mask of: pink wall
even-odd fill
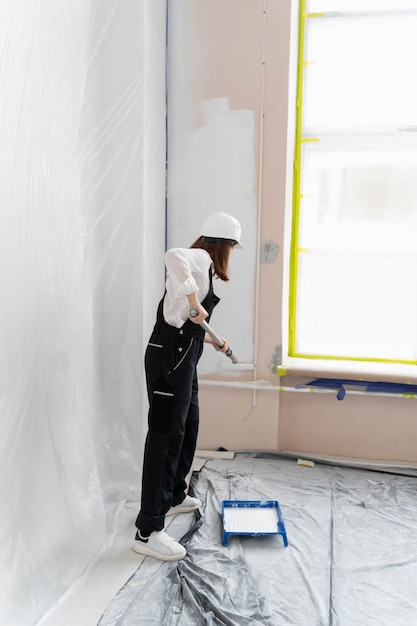
[[[259,290],[259,314],[254,331],[256,354],[256,378],[273,386],[295,384],[298,380],[290,377],[279,379],[275,374],[284,323],[283,308],[285,207],[288,202],[288,183],[287,150],[291,150],[291,136],[287,142],[288,129],[294,121],[288,103],[293,96],[289,72],[290,60],[291,0],[179,0],[176,8],[183,16],[184,42],[189,28],[200,53],[187,60],[185,53],[183,72],[189,79],[182,84],[187,106],[192,113],[191,125],[197,128],[201,123],[199,104],[217,98],[227,98],[231,109],[253,110],[255,118],[254,158],[256,174],[262,156],[261,178],[257,174],[255,191],[261,216],[260,248],[269,240],[278,243],[281,248],[275,262],[260,264],[256,286]],[[340,402],[333,395],[303,394],[204,385],[204,380],[251,382],[254,372],[237,372],[232,379],[221,374],[201,376],[200,393],[201,423],[198,447],[205,449],[221,447],[237,450],[280,450],[374,460],[417,462],[417,402],[412,400],[351,396]],[[262,100],[264,104],[263,150],[260,156],[261,135],[260,114]],[[216,319],[221,320],[221,313],[216,313]],[[264,83],[264,101],[261,95]],[[260,184],[262,193],[258,196]]]

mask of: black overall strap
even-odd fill
[[[177,332],[182,331],[181,334],[204,337],[205,332],[200,325],[196,324],[189,319],[186,320],[180,329],[170,326],[165,320],[163,314],[163,305],[166,294],[166,289],[164,294],[158,305],[156,325],[165,325],[170,327]],[[201,303],[201,304],[209,314],[206,320],[208,322],[215,306],[220,302],[220,298],[213,291],[213,274],[212,263],[209,269],[209,289],[207,294]]]

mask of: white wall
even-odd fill
[[[0,623],[5,624],[33,624],[110,548],[112,533],[127,523],[123,503],[138,499],[146,400],[143,393],[143,350],[153,322],[154,308],[163,286],[165,147],[165,2],[161,0],[42,0],[36,1],[0,0],[0,238],[0,275],[2,299],[0,305],[0,406],[2,430],[0,441],[0,568]],[[155,277],[150,278],[149,266],[155,268]]]
[[[226,94],[201,101],[194,97],[207,80],[204,38],[198,30],[197,14],[202,5],[196,6],[186,0],[170,0],[169,7],[168,47],[169,51],[168,134],[168,247],[187,247],[199,236],[199,230],[207,216],[218,211],[229,212],[241,222],[244,251],[234,251],[231,258],[231,281],[227,284],[219,280],[214,283],[215,292],[221,299],[221,317],[215,311],[212,321],[213,328],[221,335],[227,337],[232,347],[236,345],[240,361],[253,364],[254,358],[255,289],[257,232],[257,200],[255,190],[257,160],[255,152],[258,112],[241,108],[235,109]],[[225,364],[224,357],[213,350],[205,350],[199,365],[199,374],[219,372]]]

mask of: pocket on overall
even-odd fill
[[[172,427],[172,417],[174,402],[174,392],[170,390],[162,382],[161,386],[157,385],[152,393],[150,411],[150,420],[149,427],[152,432],[160,434],[169,434]]]
[[[153,333],[148,343],[145,354],[145,363],[147,374],[151,380],[155,380],[162,376],[163,377],[168,375],[172,370],[175,365],[175,340],[169,333],[163,332]]]

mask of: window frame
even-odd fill
[[[292,151],[289,155],[289,165],[292,170],[291,180],[288,187],[292,189],[290,206],[287,211],[291,213],[291,218],[287,233],[287,239],[289,247],[287,277],[284,281],[284,287],[288,294],[288,308],[282,319],[287,323],[287,335],[283,343],[283,353],[286,364],[281,369],[286,372],[288,365],[292,364],[291,369],[298,369],[316,372],[321,371],[325,372],[334,371],[345,374],[353,371],[382,373],[390,380],[395,379],[394,370],[401,380],[410,377],[410,373],[415,374],[415,367],[417,360],[406,360],[334,356],[301,354],[296,352],[296,337],[297,285],[299,266],[299,258],[298,254],[300,225],[301,174],[301,154],[303,147],[306,143],[318,141],[317,137],[303,135],[303,110],[304,66],[309,63],[305,58],[306,34],[306,20],[315,17],[325,17],[323,13],[307,13],[306,8],[309,0],[300,0],[297,4],[298,14],[295,18],[297,22],[297,45],[293,50],[297,60],[293,63],[294,91],[293,97],[295,113],[293,117],[293,130],[295,138]],[[394,11],[379,11],[378,14],[388,14],[410,13],[409,9],[405,11],[396,10]],[[356,11],[354,15],[368,15],[370,12]],[[417,15],[417,9],[410,12]]]

